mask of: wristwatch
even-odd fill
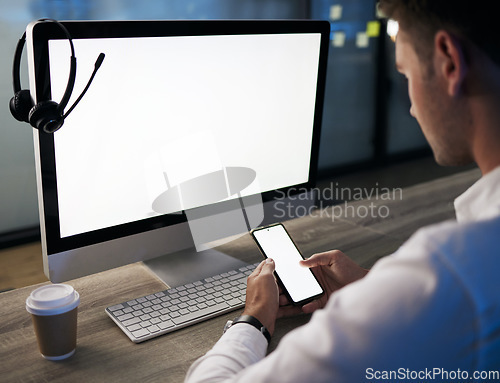
[[[251,325],[257,329],[264,335],[268,342],[269,344],[271,340],[271,336],[267,328],[256,318],[250,315],[243,315],[238,317],[231,321],[231,320],[227,321],[224,327],[223,333],[224,331],[224,333],[232,326],[239,323],[246,323]]]

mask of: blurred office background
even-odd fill
[[[386,23],[376,17],[376,0],[105,0],[0,0],[0,125],[0,248],[38,239],[39,227],[33,149],[32,128],[27,124],[17,122],[11,117],[8,106],[12,93],[12,59],[17,41],[30,21],[44,17],[62,20],[191,19],[329,19],[332,28],[319,165],[321,177],[331,177],[349,171],[368,168],[423,155],[429,153],[427,145],[416,123],[409,115],[410,106],[404,81],[394,68],[393,45],[386,32]],[[22,87],[29,88],[26,64],[23,58]]]

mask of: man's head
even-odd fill
[[[444,165],[460,165],[476,160],[473,152],[475,136],[475,107],[471,101],[476,94],[483,92],[479,89],[485,81],[480,68],[486,61],[493,67],[500,66],[500,43],[493,30],[495,19],[495,3],[490,0],[477,0],[473,2],[466,0],[380,0],[379,7],[387,17],[395,19],[399,24],[399,31],[396,41],[396,63],[398,70],[408,78],[409,93],[412,104],[411,113],[418,121],[433,150],[437,162]]]
[[[498,4],[494,1],[488,0],[379,0],[379,7],[386,17],[397,20],[401,28],[414,36],[414,43],[418,52],[423,56],[431,54],[433,40],[437,31],[443,29],[448,31],[462,39],[468,39],[484,51],[496,64],[500,66],[500,44],[496,27],[498,23]]]

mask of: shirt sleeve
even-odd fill
[[[398,252],[379,261],[365,278],[343,288],[331,296],[326,307],[314,313],[309,323],[290,332],[282,339],[276,350],[264,358],[265,339],[256,329],[246,326],[231,328],[208,354],[193,365],[188,376],[188,382],[300,382],[357,382],[387,378],[383,381],[395,381],[409,379],[408,373],[425,371],[437,367],[450,370],[471,370],[474,362],[469,351],[475,346],[475,329],[470,327],[476,313],[470,297],[457,276],[442,260],[426,233],[418,235],[401,247]]]
[[[265,357],[268,345],[267,339],[255,327],[245,323],[238,323],[227,330],[211,350],[206,354],[193,363],[188,372],[185,381],[187,383],[194,383],[223,382],[232,378],[246,367],[256,363]]]

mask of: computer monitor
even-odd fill
[[[303,192],[313,188],[316,174],[330,23],[322,21],[226,21],[126,21],[63,22],[73,40],[77,61],[77,75],[70,106],[86,85],[99,53],[105,53],[105,59],[88,91],[58,132],[48,134],[34,129],[34,139],[44,270],[50,281],[59,282],[134,262],[149,260],[151,265],[157,265],[156,257],[164,256],[168,285],[182,284],[186,278],[199,279],[198,273],[216,273],[210,268],[216,263],[230,267],[234,259],[223,256],[215,263],[206,253],[216,243],[230,239],[254,227],[304,214],[307,210],[294,208],[284,198],[303,206],[307,201],[291,196],[295,192]],[[27,27],[28,63],[32,96],[35,102],[61,99],[68,81],[70,49],[66,37],[54,22],[34,22]],[[168,260],[173,258],[189,275],[181,275]],[[185,268],[182,263],[195,262]]]

